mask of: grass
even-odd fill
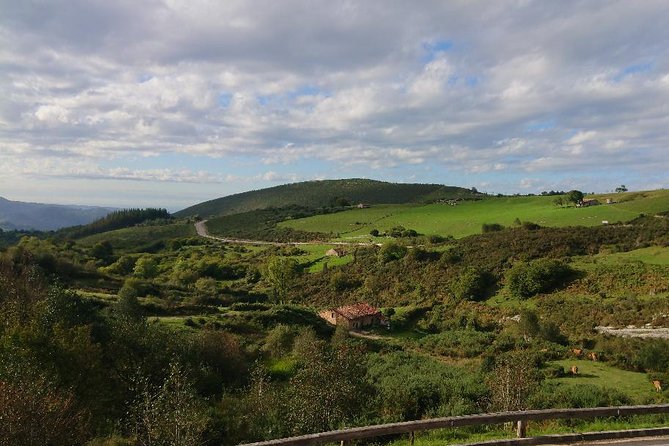
[[[569,376],[553,379],[563,385],[591,384],[596,386],[613,388],[628,395],[631,399],[640,403],[653,399],[657,395],[652,384],[644,373],[628,371],[619,369],[602,362],[595,362],[584,360],[569,359],[552,362],[552,364],[561,366],[567,371],[575,364],[578,368],[579,374],[574,376]]]
[[[654,246],[621,253],[603,254],[594,256],[598,263],[602,263],[621,264],[629,262],[640,262],[653,265],[660,265],[665,266],[669,265],[669,247],[660,247]]]
[[[334,267],[344,265],[353,261],[353,256],[351,253],[354,247],[337,247],[336,245],[326,244],[311,244],[307,245],[300,245],[299,249],[305,252],[305,254],[296,256],[289,256],[297,260],[301,265],[305,266],[307,272],[319,272],[323,270],[325,263],[330,267]],[[347,254],[341,257],[331,256],[326,256],[326,252],[333,248],[340,248],[347,252]]]
[[[77,243],[84,246],[92,246],[99,242],[110,241],[114,249],[127,250],[135,250],[142,246],[166,239],[195,236],[197,235],[193,225],[190,223],[181,222],[172,224],[151,226],[138,226],[111,231],[93,235],[78,240]]]
[[[303,231],[328,233],[332,232],[338,234],[341,239],[351,239],[359,241],[374,240],[369,234],[370,230],[375,229],[383,232],[399,225],[416,230],[422,234],[452,235],[457,238],[480,233],[483,223],[497,223],[507,226],[512,226],[515,220],[530,221],[545,226],[600,226],[604,220],[610,223],[629,221],[643,213],[653,214],[669,210],[669,190],[664,190],[622,194],[589,196],[605,202],[607,198],[617,199],[617,203],[584,208],[568,207],[559,207],[554,204],[555,197],[549,196],[517,197],[491,197],[476,201],[466,201],[454,206],[443,204],[418,205],[414,204],[390,205],[379,205],[368,208],[315,216],[282,222],[279,226]]]
[[[529,423],[527,433],[528,437],[557,434],[565,434],[579,432],[597,432],[662,427],[666,426],[668,417],[661,415],[653,415],[651,416],[644,416],[620,418],[609,418],[590,420],[551,420]],[[465,444],[500,439],[515,439],[515,426],[505,430],[501,425],[493,425],[474,428],[444,429],[416,433],[415,446],[434,446],[450,444]],[[397,439],[388,444],[394,446],[404,446],[409,443],[406,435],[401,438]]]

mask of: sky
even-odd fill
[[[116,206],[159,206],[174,210],[224,195],[298,181],[357,177],[397,182],[425,182],[472,187],[491,193],[536,193],[547,190],[611,191],[622,183],[632,190],[667,188],[669,181],[669,4],[664,0],[612,1],[453,0],[449,1],[221,0],[0,0],[0,196],[14,200]]]

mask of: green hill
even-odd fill
[[[589,196],[605,204],[608,197],[616,203],[582,208],[555,206],[553,196],[487,197],[481,200],[462,202],[453,207],[446,204],[406,204],[373,206],[367,209],[355,209],[342,212],[289,220],[279,223],[279,228],[287,228],[298,231],[332,233],[337,234],[344,239],[369,239],[370,230],[376,229],[383,233],[396,226],[402,226],[413,229],[422,234],[452,235],[457,238],[480,233],[484,223],[496,223],[506,226],[513,226],[516,220],[529,221],[547,227],[582,226],[599,226],[604,221],[611,223],[628,221],[642,214],[652,215],[669,211],[669,191],[665,190]]]
[[[327,207],[339,204],[342,199],[354,204],[362,203],[376,204],[424,203],[442,199],[471,198],[481,195],[468,189],[436,184],[415,184],[393,183],[364,179],[344,179],[336,180],[311,181],[289,184],[231,195],[198,204],[175,213],[176,217],[185,217],[197,215],[204,217],[234,214],[272,207],[282,207],[296,205],[311,208]]]

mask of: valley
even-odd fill
[[[436,198],[437,202],[376,203],[360,209],[351,198],[319,208],[297,203],[221,215],[170,215],[159,209],[119,211],[91,225],[9,238],[0,255],[0,349],[3,359],[0,375],[12,393],[33,383],[26,405],[55,401],[76,427],[48,412],[39,413],[67,438],[87,438],[91,445],[132,444],[138,424],[160,430],[160,420],[169,419],[198,438],[225,445],[353,426],[495,411],[669,403],[669,341],[661,337],[621,337],[614,331],[632,326],[660,332],[669,327],[669,192],[660,190],[595,196],[603,204],[587,207],[554,203],[558,196]],[[318,314],[359,304],[376,309],[384,325],[358,327],[329,323]],[[418,443],[445,444],[508,436],[503,426],[434,432],[418,438]],[[668,419],[660,415],[577,423],[581,430],[663,425]],[[533,433],[565,432],[575,427],[569,421],[534,423]],[[335,195],[324,182],[322,196]],[[505,397],[513,387],[515,398]]]

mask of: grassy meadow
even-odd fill
[[[174,224],[162,225],[155,225],[137,226],[115,230],[89,236],[78,240],[77,243],[83,246],[92,246],[103,241],[107,241],[111,242],[114,248],[124,250],[137,250],[144,245],[154,243],[157,241],[181,237],[189,237],[197,235],[193,224],[186,222],[179,222]]]
[[[528,221],[547,227],[580,226],[600,226],[604,220],[610,223],[629,221],[643,213],[657,213],[669,210],[669,191],[665,190],[616,194],[592,195],[587,198],[595,198],[604,203],[610,198],[618,202],[608,205],[604,204],[585,208],[567,207],[559,207],[554,204],[555,196],[491,197],[476,201],[464,201],[455,206],[444,204],[418,205],[414,204],[392,205],[379,205],[364,209],[354,209],[349,211],[315,216],[282,222],[278,226],[308,232],[337,233],[341,239],[371,240],[370,231],[377,228],[381,233],[399,225],[413,229],[422,234],[450,235],[459,238],[481,232],[481,226],[485,223],[497,223],[507,226],[512,226],[515,220]]]

